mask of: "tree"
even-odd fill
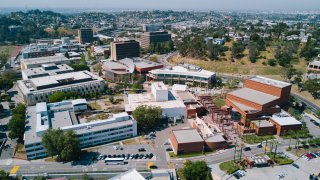
[[[65,161],[70,161],[75,160],[79,157],[80,153],[79,141],[75,133],[71,130],[64,132],[60,129],[48,129],[44,134],[42,138],[42,143],[46,149],[49,156],[53,156],[58,155],[58,160]]]
[[[9,135],[10,138],[13,139],[18,138],[18,141],[21,142],[23,141],[23,137],[25,129],[25,119],[26,107],[25,105],[20,103],[12,110],[12,117],[9,122],[8,125],[8,129],[10,130]]]
[[[200,161],[192,162],[188,160],[184,164],[184,168],[183,166],[182,173],[183,175],[186,180],[211,180],[212,178],[211,174],[211,170],[207,165],[205,161]]]
[[[53,94],[49,95],[48,99],[49,103],[58,102],[59,102],[65,99],[66,98],[66,94],[63,92],[57,91],[59,92],[54,92]]]
[[[316,114],[319,118],[320,116],[320,110],[319,111],[318,110]]]
[[[84,71],[85,70],[90,71],[90,68],[85,64],[71,64],[70,67],[71,67],[75,70],[73,71]]]
[[[294,69],[292,65],[288,65],[284,67],[283,66],[281,71],[280,73],[282,74],[280,74],[282,77],[283,78],[287,81],[290,81],[292,78],[296,73],[297,72],[296,69]]]
[[[268,62],[268,65],[272,66],[276,66],[277,65],[277,61],[273,59],[268,59],[267,64]]]
[[[303,86],[304,86],[304,87],[315,99],[319,99],[320,97],[320,79],[310,79],[306,81],[305,82]]]
[[[3,180],[9,180],[10,179],[9,175],[10,174],[4,171],[5,170],[0,170],[0,179]]]
[[[257,49],[257,44],[252,42],[248,45],[249,53],[249,58],[252,63],[255,63],[257,61],[257,57],[259,53]]]
[[[240,42],[234,42],[231,48],[232,56],[234,58],[239,58],[243,57],[243,54],[242,54],[245,48],[245,46]]]
[[[70,59],[70,56],[68,52],[66,52],[65,55],[66,58],[69,59]]]
[[[152,130],[156,128],[160,125],[162,117],[162,111],[160,107],[156,107],[143,105],[141,106],[140,106],[135,109],[132,114],[134,118],[137,122],[139,127],[145,130]]]

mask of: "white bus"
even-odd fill
[[[105,164],[108,165],[121,165],[125,164],[125,162],[124,158],[106,158],[105,160]]]

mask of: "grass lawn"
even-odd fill
[[[218,96],[214,96],[213,99],[214,106],[215,105],[219,107],[221,107],[225,105],[225,98],[223,97]]]
[[[213,152],[206,152],[202,153],[202,152],[195,153],[191,153],[185,154],[175,155],[174,152],[169,152],[170,159],[171,158],[187,158],[199,156],[209,154],[214,152],[216,151],[211,151]]]
[[[97,103],[89,103],[89,106],[93,109],[97,110],[101,110],[101,106]]]
[[[23,144],[18,143],[17,146],[17,148],[14,156],[17,158],[23,159],[27,159],[25,149]]]
[[[219,165],[219,168],[223,171],[229,174],[231,174],[240,169],[240,167],[237,163],[236,165],[233,160],[225,162],[224,162]]]
[[[275,154],[270,152],[266,154],[274,161],[278,164],[281,165],[292,164],[294,161],[291,159],[284,157],[281,156],[277,154],[275,156],[273,155]]]
[[[255,144],[260,143],[266,140],[268,140],[275,139],[274,135],[259,136],[255,135],[243,135],[242,138],[243,141],[248,144]]]

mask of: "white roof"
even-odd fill
[[[87,104],[87,103],[86,99],[75,99],[77,100],[72,100],[72,105],[74,106],[80,104]]]
[[[289,86],[292,86],[290,85],[292,84],[288,83],[285,82],[272,79],[260,76],[256,76],[252,78],[250,78],[250,80],[258,82],[269,85],[277,87],[282,88]]]
[[[208,71],[201,69],[200,69],[197,71],[191,71],[184,67],[180,66],[175,66],[171,68],[166,68],[158,69],[150,71],[151,74],[166,74],[183,75],[187,75],[199,77],[206,78],[210,78],[210,77],[215,75],[215,73],[213,72]]]
[[[112,178],[109,180],[147,180],[137,171],[135,170],[137,169],[132,169],[128,171],[127,171]]]
[[[36,106],[36,113],[47,112],[47,103],[45,102],[39,102],[41,103],[37,103]]]
[[[185,85],[178,84],[174,84],[172,87],[172,90],[175,91],[186,91],[187,90],[187,86]]]
[[[125,107],[125,111],[127,112],[131,112],[135,110],[138,107],[142,105],[157,107],[160,107],[162,109],[181,108],[186,108],[185,104],[181,101],[177,100],[171,100],[173,101],[156,102],[146,102],[138,103],[126,104]]]
[[[172,131],[178,143],[182,143],[199,142],[203,142],[203,140],[199,134],[196,129],[184,129],[180,130],[174,130]]]
[[[284,111],[283,111],[280,113],[272,115],[271,119],[275,122],[281,126],[296,125],[301,125],[302,123],[294,118]]]

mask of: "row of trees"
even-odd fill
[[[22,142],[25,130],[25,121],[26,111],[26,107],[25,105],[20,103],[21,104],[17,104],[17,105],[12,111],[12,117],[9,122],[8,125],[9,131],[10,129],[9,137],[12,139],[18,138],[18,142]]]
[[[59,92],[54,92],[54,93],[48,96],[48,102],[50,103],[59,102],[63,100],[73,99],[82,98],[98,98],[100,95],[100,93],[96,92],[83,94],[75,91],[69,92],[63,92],[57,91]]]
[[[187,56],[195,58],[203,58],[207,57],[211,59],[212,60],[218,59],[219,55],[224,55],[224,52],[228,50],[228,48],[222,45],[215,45],[211,43],[206,44],[203,37],[199,36],[187,36],[183,38],[181,42],[177,43],[177,48],[182,56]]]

